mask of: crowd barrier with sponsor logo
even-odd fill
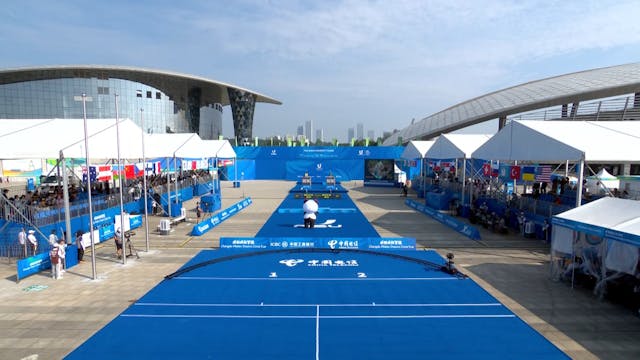
[[[256,249],[254,250],[311,248],[348,249],[389,250],[416,250],[416,240],[413,238],[315,238],[293,237],[220,237],[220,249]]]
[[[454,217],[444,214],[434,209],[413,200],[407,199],[405,202],[405,204],[425,214],[426,214],[445,225],[470,238],[474,240],[479,240],[481,239],[479,231],[474,227],[463,222]]]
[[[192,236],[200,236],[212,229],[230,217],[241,211],[241,210],[250,205],[252,201],[250,197],[248,197],[243,200],[222,211],[221,211],[209,218],[195,225],[191,233]]]

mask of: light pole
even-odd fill
[[[146,251],[149,252],[149,238],[148,233],[149,235],[148,220],[148,207],[147,203],[148,199],[147,198],[148,194],[147,189],[147,183],[146,176],[147,168],[145,152],[145,129],[143,113],[143,107],[140,110],[141,116],[142,142],[142,146],[143,168],[144,168],[143,175],[143,185],[144,207],[144,213],[145,217],[144,221],[145,225],[145,241]]]
[[[97,278],[95,251],[96,251],[95,246],[93,226],[93,214],[92,207],[91,186],[91,182],[89,168],[89,159],[88,136],[86,112],[86,101],[92,102],[92,98],[83,93],[82,96],[74,96],[74,101],[82,101],[83,109],[84,138],[85,152],[85,164],[87,184],[89,216],[89,226],[90,240],[92,251],[91,255],[92,263],[92,279],[96,280]]]
[[[125,236],[124,217],[123,194],[122,166],[120,154],[120,146],[119,123],[118,98],[118,94],[114,94],[115,100],[116,131],[117,143],[117,159],[119,171],[119,186],[120,208],[120,240],[122,245],[121,253],[123,266],[126,264]],[[117,238],[117,227],[116,229],[116,240]]]

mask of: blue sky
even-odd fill
[[[258,104],[254,118],[254,135],[262,137],[295,133],[296,127],[311,119],[315,127],[324,129],[325,137],[346,140],[347,128],[362,122],[366,130],[374,130],[377,137],[384,130],[401,129],[411,122],[473,97],[528,81],[581,70],[640,61],[640,4],[637,0],[597,1],[411,1],[407,0],[379,1],[244,0],[234,1],[121,1],[22,1],[6,0],[0,9],[0,67],[75,64],[99,64],[144,67],[188,73],[238,85],[281,100],[283,105]],[[223,126],[225,135],[232,135],[230,109],[226,107]],[[487,126],[477,126],[478,132],[487,132]]]

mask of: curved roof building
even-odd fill
[[[0,118],[83,118],[83,104],[73,99],[84,93],[92,100],[86,103],[87,118],[114,118],[116,114],[115,94],[118,95],[118,116],[130,118],[140,125],[143,117],[146,132],[171,133],[197,132],[204,139],[217,139],[221,132],[222,106],[231,105],[235,138],[240,139],[251,138],[255,103],[260,102],[280,105],[280,101],[250,90],[226,83],[187,74],[131,67],[91,65],[68,65],[6,69],[0,70]]]
[[[566,104],[577,104],[584,101],[640,92],[640,62],[622,65],[595,69],[572,73],[529,82],[487,94],[455,105],[423,119],[393,134],[384,141],[383,145],[396,145],[400,137],[404,144],[410,140],[429,139],[442,134],[493,119],[505,120],[507,116],[537,109]]]

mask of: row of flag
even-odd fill
[[[89,177],[92,182],[100,181],[104,182],[113,180],[118,178],[120,174],[124,175],[125,179],[132,179],[143,176],[143,166],[142,162],[137,164],[131,164],[125,165],[122,171],[118,166],[108,165],[99,165],[97,166],[89,165]],[[161,166],[160,162],[146,162],[146,175],[157,175],[161,174]],[[82,166],[83,182],[87,182],[87,170],[86,166]]]
[[[551,166],[546,165],[538,166],[533,166],[503,165],[498,168],[493,167],[491,163],[485,163],[482,168],[483,176],[488,177],[499,177],[505,179],[541,182],[551,182],[551,177],[552,171]]]

